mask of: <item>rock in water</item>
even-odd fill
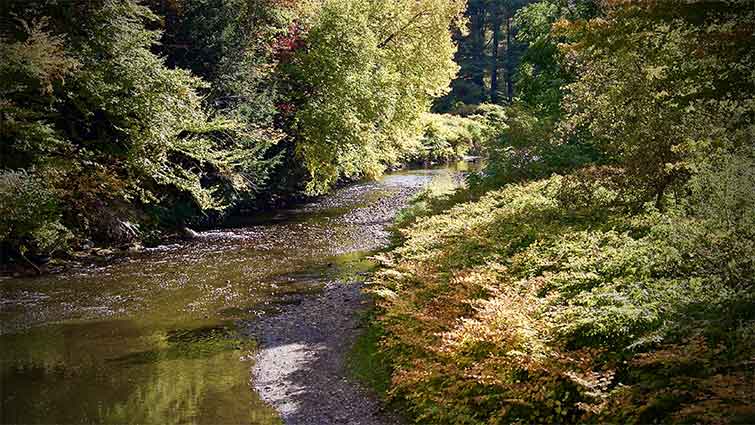
[[[183,238],[192,240],[201,238],[201,235],[197,232],[187,227],[183,227],[180,229],[180,233]]]

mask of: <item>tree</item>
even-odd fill
[[[290,86],[291,102],[295,107],[293,130],[296,136],[296,153],[311,176],[306,190],[311,193],[323,193],[341,177],[374,176],[381,174],[386,166],[397,162],[408,140],[419,133],[418,117],[429,107],[431,99],[445,91],[457,68],[452,59],[455,49],[448,29],[456,24],[463,5],[461,1],[430,0],[412,1],[325,0],[315,4],[313,10],[301,21],[306,30],[301,47],[294,51],[290,61],[282,65]]]
[[[485,79],[487,72],[488,59],[486,54],[488,13],[485,0],[469,0],[465,15],[467,22],[467,28],[460,28],[454,31],[454,39],[458,45],[458,49],[455,55],[455,61],[460,67],[458,74],[452,83],[452,92],[438,103],[457,101],[467,104],[478,104],[484,102],[487,93]],[[454,105],[447,105],[440,109],[449,110]]]
[[[566,87],[564,132],[568,135],[578,132],[589,134],[590,142],[627,171],[632,179],[629,185],[639,192],[640,200],[654,199],[658,207],[662,209],[667,192],[687,180],[696,167],[695,162],[706,158],[719,148],[730,150],[752,143],[746,129],[752,129],[753,77],[751,71],[755,60],[750,29],[755,21],[755,12],[744,0],[721,4],[673,2],[661,4],[605,2],[605,17],[558,23],[559,32],[577,41],[564,46],[564,54],[577,79]]]
[[[46,0],[37,2],[17,1],[5,2],[2,16],[12,17],[3,26],[0,67],[0,111],[2,115],[0,168],[4,174],[24,169],[28,178],[53,195],[64,225],[82,237],[93,237],[105,241],[129,242],[138,238],[142,227],[158,224],[177,224],[208,211],[221,211],[242,194],[255,192],[264,180],[268,169],[263,158],[264,150],[278,137],[264,128],[253,127],[230,116],[220,116],[207,111],[198,92],[207,88],[206,83],[182,69],[171,69],[151,50],[161,35],[146,28],[155,26],[159,17],[131,0],[107,0],[71,5]]]
[[[466,31],[456,32],[454,36],[459,48],[455,58],[460,67],[460,71],[457,77],[452,83],[452,92],[436,102],[435,110],[448,111],[454,109],[456,103],[471,104],[479,104],[485,102],[500,103],[500,78],[505,78],[505,96],[509,104],[514,98],[514,75],[522,48],[515,39],[516,28],[513,17],[517,10],[532,0],[473,0],[468,2],[465,14],[467,25]]]
[[[490,91],[490,101],[495,104],[499,103],[500,90],[498,80],[501,69],[505,70],[506,97],[509,104],[513,99],[513,94],[514,90],[513,83],[514,57],[516,48],[513,33],[512,21],[515,11],[527,3],[527,0],[491,0],[489,6],[491,16],[490,23],[492,35],[491,46],[491,67],[490,74],[491,78]],[[500,52],[501,40],[501,31],[505,31],[504,57],[503,66],[501,68],[501,56]]]

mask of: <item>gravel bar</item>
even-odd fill
[[[267,315],[247,324],[247,330],[260,344],[252,374],[252,383],[262,398],[279,412],[285,424],[297,425],[357,424],[364,425],[385,425],[403,423],[398,415],[386,409],[372,392],[350,378],[346,364],[346,356],[359,334],[361,313],[370,308],[373,301],[362,290],[362,282],[326,282],[323,291],[310,295],[302,295],[296,303],[284,305],[274,314]],[[333,246],[333,252],[341,253],[377,249],[385,246],[388,240],[386,228],[401,208],[431,180],[432,174],[400,175],[366,187],[360,185],[362,195],[357,201],[368,199],[336,219],[334,225],[354,225],[362,237],[352,246]],[[326,199],[324,208],[339,204],[337,192],[334,199]],[[354,193],[346,189],[343,194]]]

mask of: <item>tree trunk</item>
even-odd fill
[[[511,17],[507,16],[506,19],[506,76],[507,94],[508,102],[511,103],[513,99],[514,88],[513,85],[513,74],[512,45],[511,22]]]
[[[485,93],[485,83],[484,79],[485,69],[485,11],[484,7],[477,7],[472,13],[470,24],[470,30],[472,41],[471,51],[472,59],[472,64],[471,79],[475,86],[479,87],[480,93],[478,100],[480,102],[484,101]]]
[[[500,30],[501,24],[500,15],[497,12],[493,18],[492,27],[493,34],[491,58],[491,74],[490,97],[491,103],[495,104],[498,103],[498,83],[499,61]]]

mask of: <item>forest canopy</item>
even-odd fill
[[[3,124],[0,130],[0,197],[3,201],[0,231],[5,253],[23,256],[25,252],[46,255],[90,239],[104,243],[131,243],[161,234],[162,229],[213,222],[235,208],[261,205],[302,192],[311,195],[325,192],[340,180],[378,176],[388,167],[399,165],[417,145],[422,129],[420,119],[434,97],[444,93],[456,71],[450,29],[459,25],[463,1],[367,1],[183,0],[174,2],[122,0],[102,0],[72,3],[53,0],[13,0],[0,5],[0,112]]]

